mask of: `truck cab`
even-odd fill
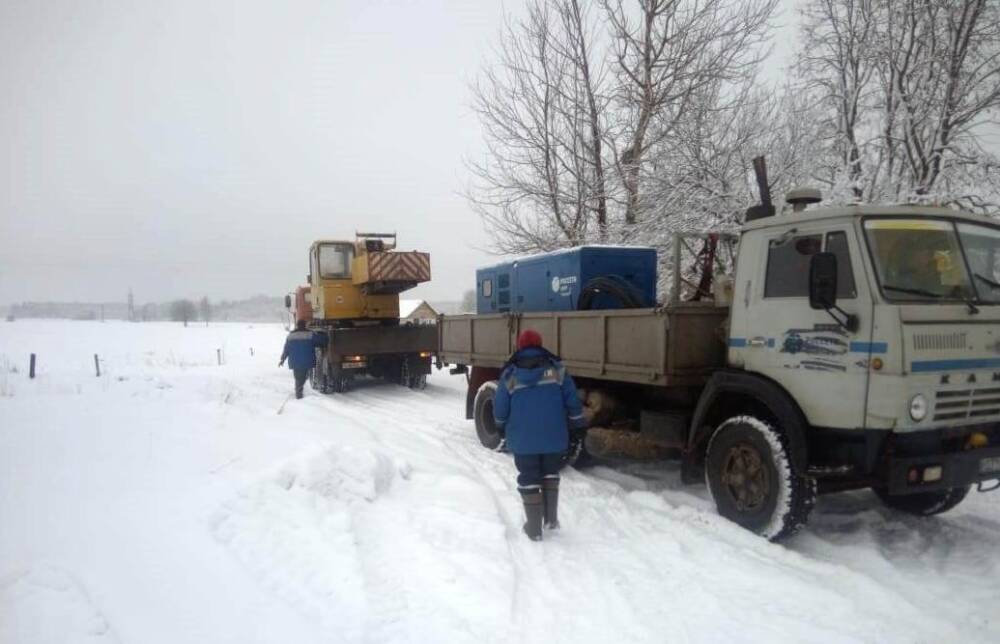
[[[310,265],[309,281],[311,288],[313,318],[343,325],[364,321],[369,324],[373,321],[383,320],[389,322],[399,320],[398,294],[382,294],[366,293],[364,289],[355,283],[354,277],[357,255],[357,242],[330,240],[321,240],[313,243],[309,251]]]
[[[1000,477],[1000,226],[988,218],[945,208],[906,206],[819,207],[747,222],[740,239],[728,338],[728,369],[716,374],[703,396],[719,398],[701,410],[715,408],[716,419],[705,424],[714,429],[725,413],[718,410],[721,389],[733,393],[742,386],[758,398],[781,397],[787,418],[771,418],[768,422],[795,426],[782,437],[801,475],[831,490],[872,487],[888,505],[921,514],[935,513],[960,501],[971,484]]]

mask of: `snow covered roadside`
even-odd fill
[[[809,528],[785,546],[766,543],[717,517],[703,489],[681,487],[673,464],[603,467],[565,473],[561,531],[539,545],[520,535],[521,512],[509,457],[482,450],[463,415],[463,380],[440,372],[422,393],[371,382],[346,395],[289,400],[291,376],[275,366],[285,332],[278,325],[197,325],[22,321],[0,326],[0,642],[98,641],[149,642],[346,642],[869,641],[1000,641],[1000,495],[974,495],[950,514],[924,522],[887,511],[868,492],[821,498]],[[39,352],[39,379],[30,383],[24,373],[29,351]],[[104,359],[100,380],[92,374],[94,352]],[[216,365],[216,348],[225,350],[226,365]]]

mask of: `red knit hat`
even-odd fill
[[[531,329],[524,329],[519,335],[517,341],[517,347],[519,351],[528,347],[541,347],[543,342],[541,335],[536,331]]]

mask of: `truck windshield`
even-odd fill
[[[976,293],[971,284],[954,224],[946,219],[868,219],[864,224],[884,296],[891,300],[954,300],[971,301]]]
[[[321,277],[327,279],[343,279],[351,277],[351,261],[353,257],[353,246],[349,244],[322,244],[319,248],[319,268]]]
[[[959,223],[957,227],[961,244],[965,252],[975,288],[979,296],[980,301],[990,303],[1000,303],[1000,229],[975,224]]]

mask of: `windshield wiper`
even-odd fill
[[[883,285],[884,290],[890,290],[908,294],[929,297],[937,299],[948,297],[955,297],[950,295],[935,293],[927,290],[915,288],[908,288],[891,285]],[[978,314],[979,310],[976,306],[974,300],[970,297],[962,295],[956,298],[960,299],[968,306],[970,314]]]
[[[928,297],[937,298],[945,297],[943,294],[935,293],[927,290],[915,288],[909,288],[892,285],[884,284],[883,287],[886,290],[890,290],[903,293]]]
[[[1000,289],[1000,283],[990,279],[978,273],[974,273],[974,276],[982,281],[991,287],[995,289]]]

